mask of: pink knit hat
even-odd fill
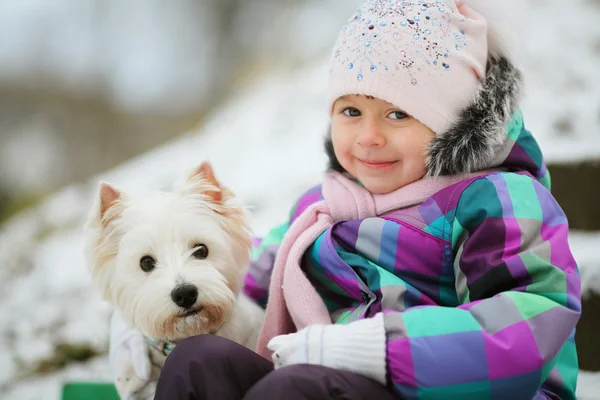
[[[443,134],[457,121],[461,113],[473,100],[480,82],[485,76],[488,48],[487,40],[488,24],[485,18],[460,0],[368,0],[346,24],[337,39],[332,58],[328,102],[330,113],[336,99],[349,94],[361,94],[375,97],[393,104],[420,121],[438,134]]]

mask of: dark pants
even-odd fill
[[[257,354],[234,342],[214,335],[203,335],[185,339],[179,342],[167,359],[158,382],[155,400],[199,399],[218,400],[259,400],[280,399],[284,400],[331,399],[362,400],[397,400],[398,398],[393,392],[377,382],[357,374],[336,370],[321,366],[304,364],[294,365],[275,370],[272,363]]]

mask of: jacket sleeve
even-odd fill
[[[387,359],[388,378],[401,396],[407,399],[574,399],[577,365],[573,335],[580,313],[580,280],[577,266],[568,245],[568,225],[565,215],[551,194],[538,182],[526,175],[502,173],[475,180],[461,195],[450,223],[452,227],[452,250],[459,307],[424,306],[412,308],[402,312],[386,312],[384,319],[387,341]],[[551,374],[563,374],[560,396],[542,386]],[[559,359],[568,362],[557,365]]]
[[[253,238],[253,247],[251,253],[249,269],[245,277],[243,291],[246,295],[263,308],[265,308],[267,303],[269,286],[276,255],[282,240],[289,227],[289,221],[270,230],[264,238]]]
[[[322,198],[321,186],[318,185],[305,192],[294,204],[290,211],[286,221],[270,230],[264,238],[254,237],[249,268],[244,281],[243,293],[263,308],[266,308],[268,296],[268,290],[276,256],[280,245],[289,227],[308,206]]]

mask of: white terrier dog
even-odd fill
[[[191,173],[183,183],[176,184],[172,192],[159,192],[149,197],[136,199],[104,182],[100,182],[98,195],[86,226],[88,232],[87,255],[93,282],[99,288],[103,298],[119,310],[127,324],[140,331],[149,339],[173,342],[186,337],[203,334],[214,334],[231,339],[253,350],[264,311],[240,293],[249,262],[251,235],[243,208],[237,204],[235,195],[216,180],[210,164],[204,163]],[[131,366],[131,376],[116,386],[120,394],[135,392],[136,386],[146,384],[137,380]],[[150,357],[154,365],[159,367],[153,373],[155,379],[166,357],[164,351],[151,347]]]

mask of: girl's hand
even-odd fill
[[[386,384],[386,338],[382,313],[372,318],[356,321],[346,325],[312,325],[296,333],[278,336],[272,339],[268,344],[268,348],[273,352],[272,359],[276,369],[295,364],[314,364],[352,372],[371,378],[383,384]]]

